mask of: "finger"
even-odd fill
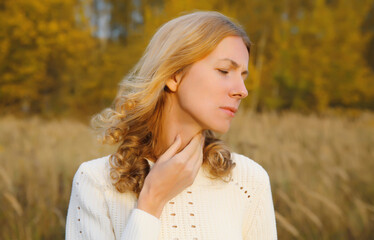
[[[196,152],[200,154],[198,154],[198,160],[203,154],[205,139],[205,138],[202,134],[199,142],[199,143],[196,148]]]
[[[190,160],[193,165],[193,168],[198,170],[201,165],[202,165],[203,159],[203,150],[204,142],[204,138],[202,138],[200,147],[198,147],[196,151],[194,156]]]
[[[201,144],[201,148],[199,149],[199,153],[198,160],[196,162],[196,166],[201,166],[202,162],[203,164],[204,154],[204,147],[205,139],[206,138],[202,137]]]
[[[186,161],[195,153],[198,148],[199,144],[201,143],[200,138],[201,138],[201,134],[198,134],[193,137],[188,145],[180,152],[175,155],[177,157]]]
[[[200,149],[203,150],[204,148],[205,142],[205,138],[202,134],[201,136],[201,142]]]
[[[194,180],[198,174],[199,171],[202,165],[203,159],[203,153],[201,149],[197,148],[197,152],[196,150],[193,155],[188,159],[187,165],[187,169],[191,169],[191,173]]]
[[[178,134],[171,146],[161,155],[157,161],[158,162],[162,162],[167,160],[173,157],[176,153],[180,147],[181,145],[181,138],[179,134]]]
[[[196,146],[196,147],[189,157],[185,159],[186,163],[189,167],[187,168],[191,168],[194,176],[196,176],[199,169],[202,164],[202,148],[200,147],[202,143],[202,140],[200,140]]]

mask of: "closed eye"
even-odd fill
[[[223,74],[228,74],[228,71],[223,70],[219,69],[218,70],[219,72]]]

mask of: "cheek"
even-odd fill
[[[199,73],[195,71],[194,74],[190,74],[184,81],[181,85],[179,98],[180,98],[181,105],[194,107],[197,112],[200,108],[203,112],[218,104],[216,102],[219,95],[220,95],[219,91],[218,82],[216,85],[214,82],[214,76],[211,76],[211,74],[204,72]]]
[[[208,103],[207,100],[206,92],[203,85],[201,84],[196,83],[192,83],[181,87],[178,97],[181,107],[185,109],[186,110],[190,110],[197,111],[202,108]]]
[[[208,73],[196,72],[196,74],[191,74],[182,81],[179,87],[177,96],[180,108],[198,122],[202,128],[204,128],[223,133],[227,131],[230,125],[228,120],[231,120],[218,108],[221,106],[226,105],[228,96],[227,94],[229,85],[227,83],[226,79],[222,79],[219,75],[212,72]]]

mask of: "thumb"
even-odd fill
[[[181,138],[179,134],[178,134],[175,139],[171,146],[161,155],[157,161],[158,162],[163,162],[168,160],[174,156],[177,152],[181,145]]]

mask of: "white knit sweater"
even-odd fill
[[[150,214],[137,208],[137,199],[133,193],[120,193],[112,186],[109,174],[109,156],[83,163],[75,174],[67,217],[66,240],[85,239],[110,240],[118,239],[141,240],[174,239],[205,240],[234,240],[245,239],[258,240],[269,239],[273,240],[277,238],[274,210],[268,173],[259,165],[245,156],[233,153],[231,158],[237,164],[233,171],[233,176],[230,183],[209,179],[202,167],[193,184],[167,203],[159,219]],[[153,163],[149,162],[152,168]]]

